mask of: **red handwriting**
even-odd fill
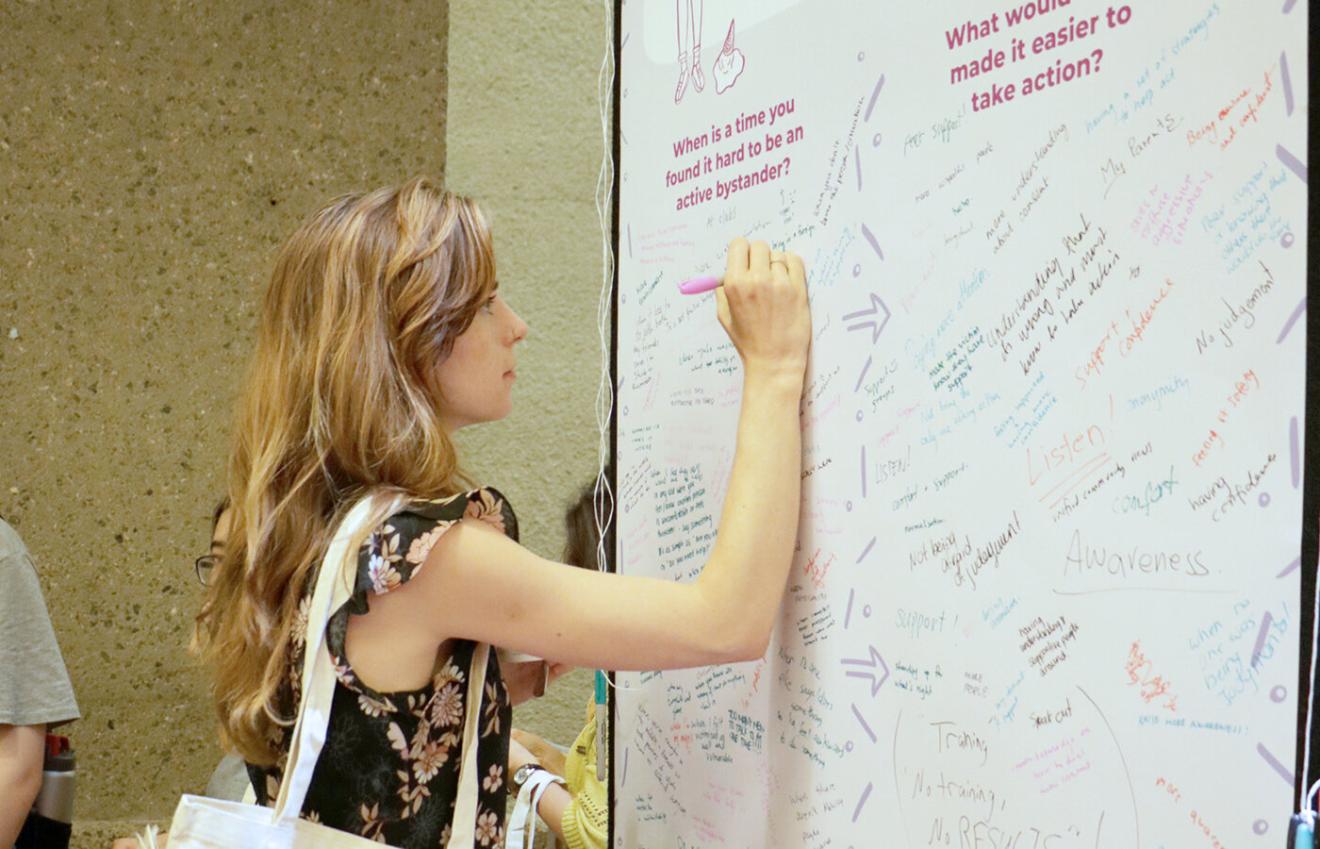
[[[1253,369],[1248,369],[1235,383],[1233,392],[1226,396],[1231,408],[1239,407],[1249,393],[1260,388],[1260,381]],[[1221,423],[1227,421],[1230,412],[1229,408],[1221,408],[1216,416]]]
[[[1029,483],[1033,486],[1049,472],[1090,458],[1103,450],[1106,440],[1104,429],[1096,424],[1092,424],[1084,431],[1073,433],[1066,432],[1062,434],[1061,442],[1047,449],[1039,449],[1040,455],[1038,462],[1044,467],[1037,473],[1037,462],[1033,462],[1034,455],[1031,447],[1027,447],[1027,471]]]
[[[1154,672],[1154,665],[1144,654],[1138,641],[1134,641],[1131,646],[1125,668],[1129,678],[1129,685],[1139,685],[1141,698],[1148,704],[1164,696],[1168,696],[1161,706],[1173,713],[1177,712],[1177,696],[1170,694],[1170,682],[1162,676]]]
[[[1261,107],[1273,90],[1273,82],[1270,70],[1266,70],[1260,88],[1253,93],[1252,88],[1243,88],[1229,99],[1218,111],[1214,119],[1187,131],[1186,136],[1189,148],[1207,138],[1222,150],[1226,149],[1238,138],[1238,130],[1259,122]]]
[[[1209,455],[1209,453],[1217,441],[1222,448],[1224,444],[1222,437],[1217,431],[1211,428],[1198,449],[1193,455],[1193,461],[1194,465],[1200,466]]]
[[[1225,849],[1225,845],[1209,825],[1201,813],[1192,808],[1189,812],[1189,818],[1195,828],[1203,835],[1211,849]],[[1181,790],[1163,777],[1158,777],[1155,783],[1155,787],[1165,789],[1172,803],[1179,803],[1183,800]]]
[[[759,690],[759,682],[766,663],[765,659],[763,658],[757,662],[753,672],[752,681],[749,689],[742,700],[742,706],[745,711],[748,708],[752,699]]]
[[[690,754],[694,738],[690,723],[686,723],[674,722],[671,727],[671,738],[674,743],[682,744]]]
[[[835,555],[828,554],[822,559],[820,548],[816,550],[803,568],[806,576],[818,590],[822,588],[827,574],[835,559]]]
[[[1106,363],[1106,356],[1110,342],[1116,342],[1120,358],[1126,358],[1144,338],[1146,330],[1175,283],[1167,277],[1153,299],[1135,315],[1129,309],[1125,309],[1125,323],[1117,319],[1111,321],[1106,333],[1092,350],[1087,362],[1075,370],[1075,378],[1081,385],[1082,390],[1087,387],[1087,376],[1098,376]]]
[[[1163,777],[1159,777],[1156,781],[1156,787],[1163,787],[1168,794],[1176,801],[1181,801],[1181,791],[1173,784]]]
[[[1227,423],[1233,411],[1243,403],[1249,394],[1260,389],[1261,383],[1253,369],[1248,369],[1234,382],[1233,391],[1226,395],[1227,406],[1221,407],[1216,414],[1216,420],[1221,424]],[[1216,441],[1222,447],[1224,443],[1223,436],[1212,427],[1198,449],[1192,456],[1193,463],[1199,467],[1207,458]]]
[[[1196,828],[1207,838],[1212,849],[1225,849],[1224,844],[1213,831],[1201,815],[1196,810],[1190,811],[1190,818]]]

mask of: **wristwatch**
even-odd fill
[[[526,763],[518,768],[514,773],[512,777],[512,789],[514,793],[519,793],[524,785],[536,771],[542,771],[546,768],[536,763]]]

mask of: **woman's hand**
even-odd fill
[[[512,705],[518,705],[544,694],[545,686],[572,669],[570,665],[544,661],[535,661],[520,663],[508,663],[500,665]]]
[[[811,327],[803,262],[797,254],[773,252],[765,241],[750,242],[740,237],[729,243],[724,283],[716,292],[718,318],[740,355],[748,376],[787,377],[803,381],[811,333]]]
[[[510,738],[509,753],[507,771],[508,780],[511,786],[514,773],[525,764],[540,764],[539,760],[535,757],[533,753],[515,739]]]
[[[512,731],[512,739],[527,750],[536,760],[548,769],[558,775],[563,776],[565,772],[565,764],[566,758],[564,753],[537,735],[515,727]]]

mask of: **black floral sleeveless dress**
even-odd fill
[[[386,593],[408,581],[424,563],[431,548],[447,529],[464,517],[489,522],[514,540],[518,539],[516,516],[502,495],[492,488],[483,488],[446,499],[413,501],[377,528],[360,550],[354,594],[328,621],[327,638],[337,677],[326,743],[315,768],[302,813],[304,818],[396,847],[442,849],[448,841],[457,793],[467,693],[467,678],[475,643],[461,639],[425,688],[410,692],[377,692],[357,679],[345,656],[345,638],[350,615],[368,613],[370,595]],[[475,831],[479,847],[503,846],[511,707],[494,650],[490,651],[480,714],[477,762],[480,783]],[[281,701],[290,716],[296,712],[306,626],[294,630],[296,640]],[[247,765],[258,803],[271,806],[278,795],[284,759],[274,768]],[[287,758],[292,729],[283,727],[278,745]],[[301,616],[306,616],[308,598],[304,598]]]

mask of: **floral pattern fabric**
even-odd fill
[[[327,641],[337,676],[327,736],[301,813],[305,818],[395,847],[442,849],[448,840],[457,794],[469,671],[476,643],[460,639],[425,689],[409,692],[378,693],[359,680],[348,663],[344,648],[349,616],[368,613],[370,596],[395,590],[414,576],[441,535],[462,518],[486,521],[516,541],[518,537],[516,517],[504,497],[495,489],[483,488],[446,499],[413,501],[375,530],[360,550],[354,595],[329,619]],[[483,691],[477,742],[478,811],[475,826],[477,844],[483,848],[503,846],[507,764],[511,707],[494,650],[490,652]],[[296,714],[306,625],[295,628],[287,680],[280,700],[287,716]],[[285,765],[283,758],[275,768],[247,767],[259,804],[274,805]],[[278,746],[287,758],[292,728],[282,728]],[[299,619],[305,622],[308,598],[304,597]]]

